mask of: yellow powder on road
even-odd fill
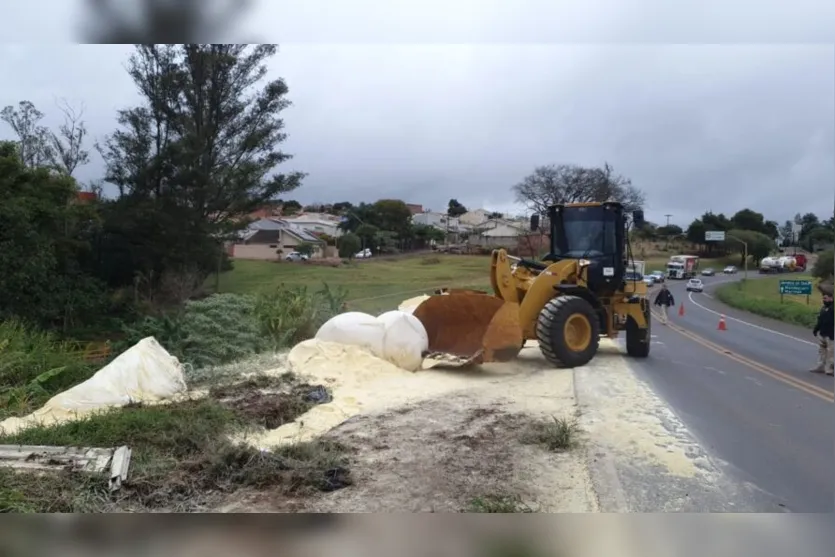
[[[625,459],[644,459],[663,466],[670,474],[683,477],[695,477],[700,470],[695,459],[688,454],[694,443],[687,433],[685,428],[665,403],[654,394],[648,385],[637,378],[613,341],[602,339],[600,346],[600,351],[591,366],[577,369],[575,374],[578,396],[584,407],[583,425],[595,441],[607,445]]]

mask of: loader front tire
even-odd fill
[[[540,312],[537,323],[536,332],[541,351],[548,362],[558,367],[572,368],[587,364],[595,355],[599,346],[599,319],[590,303],[577,296],[564,295],[551,299]]]

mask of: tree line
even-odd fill
[[[18,138],[0,147],[0,319],[15,317],[46,327],[66,330],[91,323],[101,317],[133,311],[143,302],[181,301],[196,292],[210,273],[226,264],[222,244],[246,224],[242,216],[300,186],[305,173],[275,171],[292,157],[280,149],[287,136],[281,114],[290,104],[283,79],[268,79],[266,63],[276,52],[276,45],[202,44],[137,44],[126,65],[142,101],[118,111],[116,130],[92,144],[104,160],[104,174],[87,188],[100,192],[104,182],[114,186],[118,195],[79,204],[80,186],[73,177],[77,168],[89,162],[90,153],[81,113],[64,104],[65,123],[54,133],[39,124],[44,115],[28,100],[3,109],[0,116]]]

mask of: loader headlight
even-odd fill
[[[580,259],[578,262],[579,266],[581,266],[581,267],[590,265],[591,262],[589,260],[585,259]]]

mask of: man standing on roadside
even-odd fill
[[[662,323],[666,324],[669,318],[668,313],[670,307],[675,305],[673,294],[668,289],[666,284],[662,284],[661,290],[656,297],[654,304],[661,308]]]
[[[833,313],[833,297],[832,292],[823,292],[823,306],[820,311],[816,324],[813,330],[813,335],[817,337],[819,342],[819,357],[818,366],[810,371],[817,373],[825,373],[829,375],[835,374],[835,362],[833,359],[833,351],[835,344],[833,337],[835,337],[835,313]]]

